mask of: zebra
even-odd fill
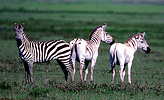
[[[108,34],[105,30],[105,29],[107,25],[108,24],[104,24],[104,25],[96,27],[95,29],[91,31],[91,33],[89,37],[89,41],[85,41],[85,40],[80,38],[76,38],[70,42],[71,54],[72,64],[74,73],[73,74],[73,78],[74,80],[75,68],[75,61],[81,62],[80,63],[80,73],[81,81],[87,82],[86,81],[86,80],[88,72],[88,65],[90,61],[91,63],[91,83],[94,84],[93,81],[93,73],[94,67],[96,63],[96,60],[98,56],[98,49],[100,45],[101,40],[102,41],[106,43],[113,44],[114,42],[114,41],[113,37]],[[85,63],[85,76],[83,81],[83,78],[82,71],[84,66]]]
[[[143,34],[139,32],[138,33],[127,40],[126,41],[124,44],[120,43],[115,43],[111,46],[110,51],[110,55],[111,71],[109,72],[112,72],[112,78],[111,83],[115,82],[114,81],[115,71],[114,69],[116,64],[119,65],[120,65],[120,70],[119,70],[121,82],[125,81],[124,80],[125,72],[125,67],[127,64],[128,70],[128,83],[132,84],[131,83],[131,70],[132,62],[134,57],[134,53],[137,51],[137,47],[138,48],[146,52],[146,53],[150,53],[151,49],[150,50],[149,46],[144,38],[145,34],[145,31]]]
[[[63,40],[54,40],[42,42],[39,42],[31,41],[28,36],[27,36],[23,30],[24,30],[25,25],[24,23],[21,25],[17,25],[17,23],[16,22],[14,26],[15,28],[15,32],[17,45],[19,52],[19,56],[20,58],[23,62],[25,69],[25,79],[27,84],[29,82],[28,75],[30,76],[30,81],[32,85],[33,83],[33,71],[32,73],[33,67],[33,63],[40,62],[40,63],[47,62],[52,61],[50,60],[56,59],[58,63],[63,71],[65,75],[65,83],[67,83],[68,76],[68,72],[72,73],[71,74],[71,76],[73,71],[70,63],[70,55],[71,53],[70,48],[68,43]]]

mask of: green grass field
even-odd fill
[[[91,2],[87,3],[87,1],[83,2],[75,2],[75,0],[70,0],[73,2],[39,2],[36,0],[14,0],[2,0],[0,4],[0,99],[59,99],[63,100],[68,99],[92,100],[123,99],[139,99],[143,100],[158,99],[160,100],[164,98],[164,43],[164,6],[161,4],[113,4],[111,0],[108,3],[104,0],[101,2]],[[90,72],[88,75],[86,83],[80,83],[79,66],[78,61],[76,64],[75,85],[70,83],[70,73],[69,76],[69,81],[68,85],[64,85],[64,75],[60,67],[55,60],[48,63],[40,63],[34,64],[33,72],[35,76],[33,76],[35,85],[34,86],[30,84],[25,85],[25,73],[23,64],[18,55],[19,55],[15,40],[14,25],[15,22],[19,24],[25,23],[26,25],[24,30],[31,40],[38,41],[42,41],[58,39],[62,39],[68,42],[68,43],[75,38],[83,38],[87,40],[91,31],[96,27],[108,23],[106,30],[110,35],[114,37],[115,41],[123,43],[130,37],[140,32],[146,32],[145,38],[151,49],[151,54],[147,54],[139,49],[135,54],[135,55],[132,67],[132,83],[130,86],[127,82],[127,72],[126,74],[124,83],[120,83],[119,72],[119,66],[116,67],[116,75],[114,84],[110,84],[112,74],[109,72],[110,68],[109,53],[110,45],[103,43],[101,43],[99,50],[99,54],[94,71],[94,81],[95,85],[90,84]],[[89,69],[90,71],[90,64]]]

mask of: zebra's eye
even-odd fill
[[[143,40],[141,40],[141,43],[143,43]]]

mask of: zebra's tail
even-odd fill
[[[76,43],[78,39],[79,38],[75,38],[75,39],[71,41],[69,46],[70,46],[71,53],[70,58],[70,60],[72,68],[73,68],[73,64],[72,59],[76,59]]]
[[[71,54],[75,48],[75,45],[78,39],[79,38],[75,38],[75,39],[71,41],[69,47],[70,45]]]
[[[110,52],[110,58],[111,68],[110,73],[114,71],[113,70],[117,62],[117,56],[116,52],[117,54],[116,47],[117,46],[113,47],[115,48],[111,47]],[[113,45],[112,44],[112,46],[113,46]]]

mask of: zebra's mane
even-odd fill
[[[90,41],[93,34],[94,34],[97,29],[101,27],[102,26],[99,26],[97,27],[91,31],[91,33],[89,37],[89,39]]]
[[[137,45],[135,41],[136,41],[136,39],[138,36],[138,34],[135,35],[125,41],[125,44],[129,46],[133,46],[135,49],[136,44]],[[140,32],[139,35],[143,37],[143,36]]]
[[[130,41],[131,41],[131,39],[136,37],[136,35],[135,35],[131,37],[124,42],[127,43]]]
[[[135,38],[135,40],[138,34],[137,34],[135,35],[134,35],[125,41],[125,43],[127,43],[133,38]],[[143,36],[140,32],[139,35],[143,37]]]
[[[130,46],[130,47],[133,46],[135,48],[135,43],[134,43],[134,39],[136,39],[136,35],[135,35],[126,40],[125,43],[127,46]],[[133,39],[133,38],[135,38]]]
[[[22,33],[26,38],[27,39],[29,40],[28,34],[27,36],[26,33],[22,32],[24,33]]]

